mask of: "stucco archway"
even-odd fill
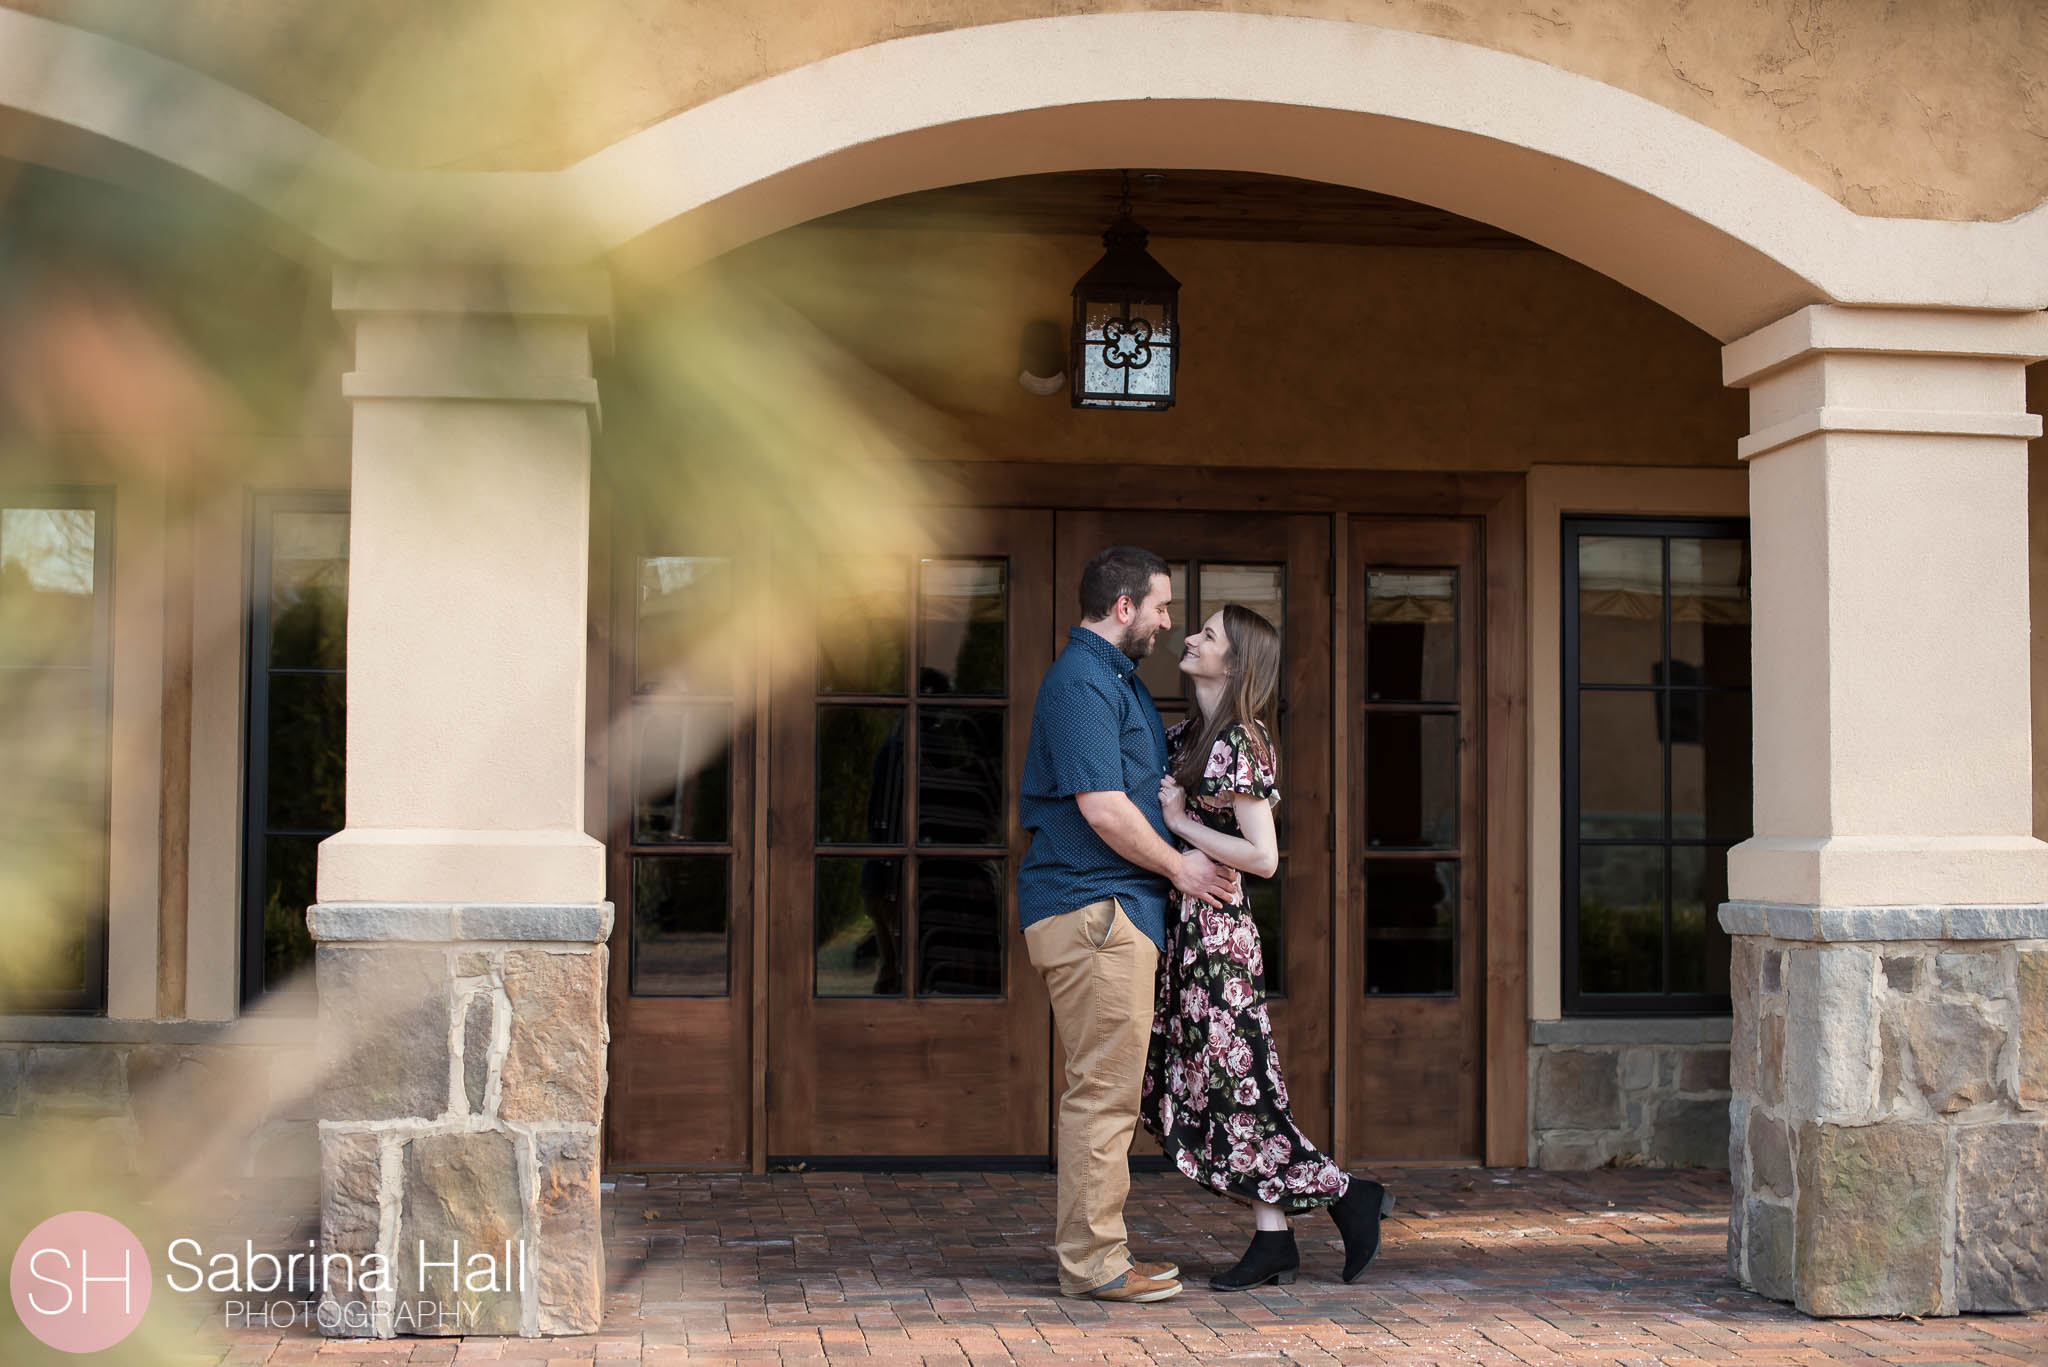
[[[1866,219],[1735,141],[1651,101],[1538,62],[1431,36],[1342,22],[1248,15],[1149,13],[1028,20],[903,39],[825,59],[677,114],[560,173],[597,246],[701,258],[805,220],[872,199],[963,181],[1112,164],[1261,171],[1372,189],[1436,205],[1516,232],[1605,273],[1727,341],[1809,303],[1833,301],[2020,309],[2048,305],[2047,211],[1998,224]]]
[[[422,173],[389,171],[242,92],[187,67],[96,34],[11,10],[0,12],[0,102],[59,163],[130,181],[169,171],[245,198],[339,259],[579,265],[610,252],[667,248],[667,262],[697,259],[855,203],[945,184],[1077,167],[1127,165],[1260,171],[1376,189],[1496,224],[1598,269],[1727,341],[1809,302],[2015,310],[2048,307],[2048,207],[1999,224],[1865,218],[1743,145],[1660,104],[1543,63],[1438,37],[1344,21],[1190,12],[1072,15],[919,34],[831,56],[689,108],[557,172]]]

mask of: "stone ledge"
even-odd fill
[[[402,942],[425,943],[493,941],[602,944],[609,936],[614,915],[611,902],[588,904],[507,904],[485,905],[329,903],[308,907],[307,921],[314,940],[325,943]]]
[[[126,1020],[76,1016],[0,1015],[0,1045],[51,1043],[222,1045],[259,1047],[310,1044],[316,1037],[316,1021],[311,1017],[246,1017],[232,1021],[160,1020]]]
[[[1821,907],[1731,901],[1720,906],[1719,921],[1729,935],[1766,937],[1800,942],[1862,942],[2048,939],[2048,905]]]
[[[1584,1017],[1552,1021],[1534,1021],[1529,1025],[1531,1045],[1621,1046],[1652,1045],[1726,1044],[1732,1037],[1732,1016],[1618,1017]]]

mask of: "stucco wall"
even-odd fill
[[[2006,219],[2048,197],[2048,159],[2039,154],[2048,114],[2038,73],[2048,66],[2048,10],[2028,0],[1718,0],[1682,5],[1645,5],[1636,0],[1468,0],[1456,6],[1429,0],[879,0],[852,6],[817,0],[503,0],[455,9],[390,0],[336,6],[307,0],[205,0],[172,6],[148,0],[7,0],[8,4],[151,48],[233,84],[391,165],[419,169],[554,169],[672,114],[772,74],[892,38],[1003,21],[1095,11],[1210,9],[1340,19],[1426,33],[1529,57],[1634,92],[1715,128],[1798,174],[1860,213],[1922,217]]]
[[[868,389],[903,388],[938,412],[947,457],[1111,464],[1200,463],[1431,470],[1519,470],[1541,462],[1734,467],[1736,440],[1747,430],[1742,394],[1721,387],[1718,348],[1707,335],[1596,273],[1552,253],[1373,248],[1155,238],[1154,255],[1180,279],[1184,351],[1178,407],[1161,415],[1074,411],[1065,393],[1040,398],[1018,385],[1020,338],[1029,319],[1054,319],[1065,336],[1072,283],[1102,251],[1093,238],[812,228],[779,235],[729,256],[718,269],[785,302],[871,372]]]

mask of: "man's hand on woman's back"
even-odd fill
[[[1190,849],[1179,854],[1179,870],[1169,878],[1177,890],[1209,906],[1221,906],[1235,901],[1240,880],[1239,872],[1216,862],[1200,850]]]

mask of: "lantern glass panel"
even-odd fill
[[[1161,399],[1170,402],[1173,394],[1173,329],[1168,306],[1160,300],[1098,298],[1084,301],[1083,355],[1081,359],[1081,392],[1096,406],[1156,407]],[[1130,395],[1129,402],[1119,402],[1118,396]]]
[[[1172,364],[1170,347],[1155,342],[1150,348],[1149,363],[1141,367],[1135,365],[1126,367],[1124,373],[1127,377],[1126,392],[1134,396],[1169,397],[1172,392]]]
[[[1122,387],[1121,374],[1109,366],[1104,358],[1103,347],[1099,332],[1091,332],[1086,340],[1083,362],[1083,390],[1089,394],[1117,393]]]

